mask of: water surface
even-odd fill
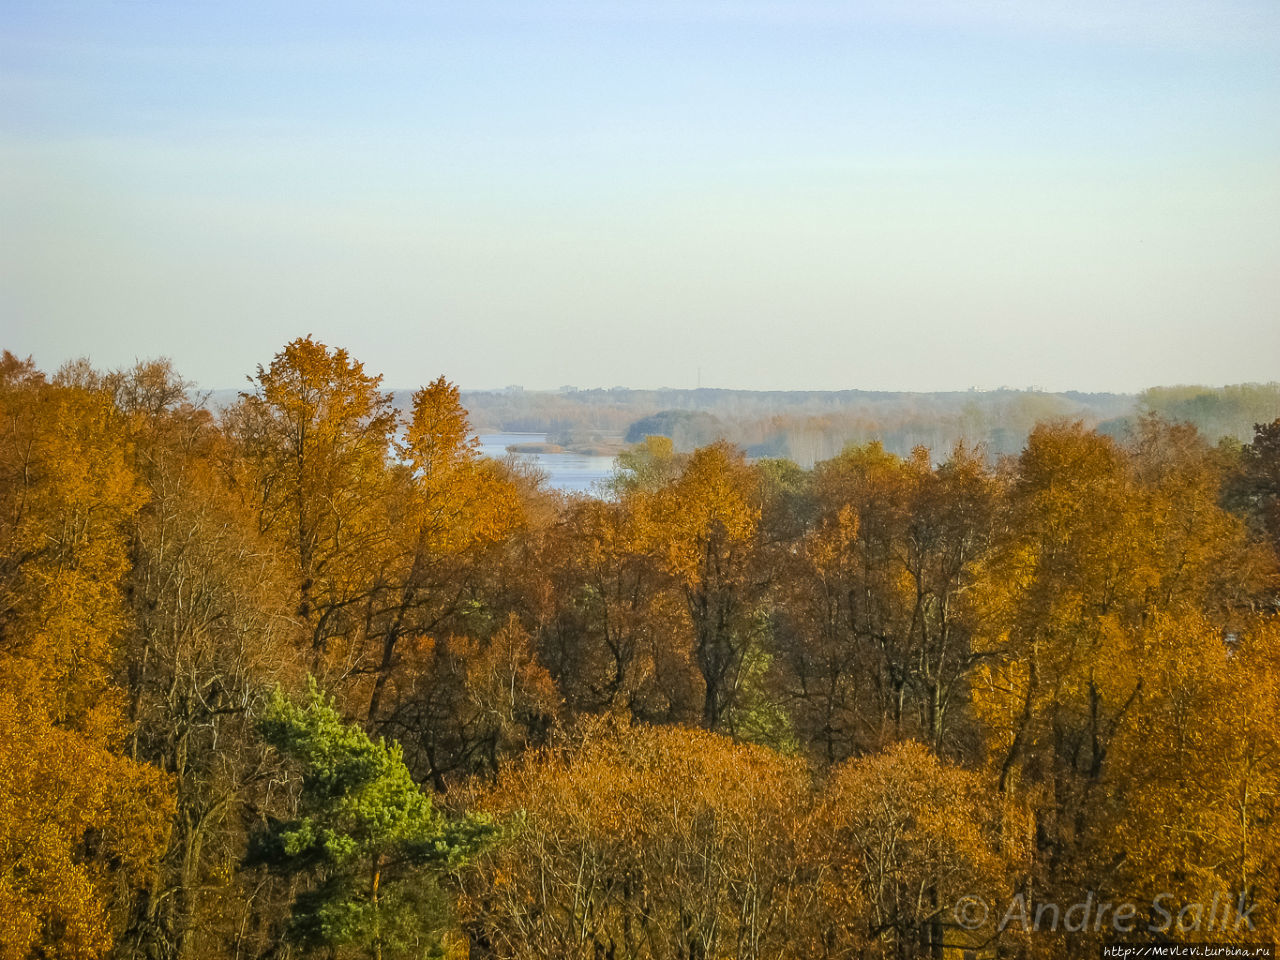
[[[596,492],[595,485],[611,476],[614,469],[615,458],[607,456],[590,456],[569,452],[559,453],[520,453],[515,455],[521,460],[532,463],[548,475],[548,485],[555,489],[568,492]],[[511,445],[546,443],[546,433],[496,433],[478,435],[481,455],[500,459],[508,455],[507,447]]]

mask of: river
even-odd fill
[[[590,456],[569,452],[557,453],[517,453],[519,459],[534,464],[546,474],[550,488],[568,492],[595,492],[595,486],[610,476],[614,469],[614,458],[606,456]],[[546,443],[546,433],[498,433],[478,435],[481,455],[500,459],[507,456],[509,445]]]

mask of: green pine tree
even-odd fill
[[[258,727],[266,740],[300,768],[302,784],[297,820],[271,822],[254,836],[248,860],[299,878],[301,891],[295,898],[287,931],[288,939],[306,952],[324,950],[331,956],[368,956],[375,960],[437,956],[448,913],[447,900],[437,881],[442,872],[459,866],[491,841],[495,830],[485,818],[446,821],[410,776],[398,744],[372,740],[358,726],[346,723],[313,681],[305,704],[294,704],[277,689]]]

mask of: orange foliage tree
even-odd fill
[[[78,387],[49,384],[31,366],[6,353],[0,361],[0,660],[0,866],[0,957],[97,957],[111,947],[119,905],[115,891],[145,886],[162,846],[173,806],[165,777],[125,755],[124,695],[111,681],[127,619],[119,588],[128,568],[128,525],[146,496],[130,468],[115,407],[105,396]]]
[[[633,491],[611,500],[581,498],[566,505],[558,523],[544,536],[540,561],[546,582],[540,614],[543,650],[570,707],[576,712],[619,711],[640,719],[694,721],[701,715],[700,676],[693,656],[687,608],[654,552],[655,536],[651,497]]]
[[[997,939],[995,916],[974,939],[966,939],[955,909],[970,900],[995,905],[1007,902],[1027,861],[1030,843],[1025,820],[1001,800],[979,774],[942,762],[922,744],[908,741],[895,744],[882,753],[847,761],[833,769],[808,823],[809,852],[818,903],[801,926],[807,939],[804,956],[831,958],[892,958],[936,956],[944,945],[982,946]],[[981,921],[988,918],[961,915],[960,920]]]
[[[430,636],[447,625],[477,588],[483,566],[525,524],[517,488],[498,468],[480,458],[457,388],[442,377],[414,394],[397,449],[400,461],[390,505],[388,554],[369,607],[374,679],[368,709],[369,719],[380,720],[388,690],[402,665],[397,654],[401,639],[409,635]],[[411,674],[413,663],[402,664]]]
[[[599,721],[586,724],[570,746],[540,749],[503,769],[496,783],[472,796],[470,801],[508,823],[508,841],[467,878],[460,913],[479,955],[527,958],[709,958],[731,956],[748,960],[794,956],[789,921],[796,888],[796,813],[806,805],[806,778],[802,766],[763,747],[737,744],[723,736],[687,728],[632,726]]]
[[[762,619],[757,605],[763,594],[764,578],[758,564],[758,531],[761,507],[758,477],[741,452],[724,442],[698,449],[688,460],[678,477],[653,493],[651,547],[683,595],[692,629],[694,657],[704,682],[702,722],[709,731],[734,727],[734,709],[739,705],[744,663],[763,638]]]
[[[970,644],[973,618],[968,599],[989,541],[998,486],[974,451],[958,447],[947,462],[934,469],[924,449],[905,461],[873,444],[851,449],[814,469],[813,482],[814,521],[797,538],[797,548],[784,556],[774,620],[779,651],[777,678],[800,732],[827,764],[894,739],[920,737],[938,749],[960,750],[969,738],[959,718],[965,707],[967,681],[982,657]]]
[[[1116,883],[1155,884],[1159,873],[1118,871],[1117,866],[1147,856],[1115,844],[1122,824],[1162,825],[1150,842],[1174,858],[1178,840],[1162,832],[1173,823],[1146,817],[1145,782],[1158,783],[1151,762],[1162,754],[1170,776],[1183,776],[1197,765],[1163,751],[1162,737],[1193,735],[1186,710],[1219,686],[1229,656],[1230,638],[1253,619],[1250,608],[1267,584],[1267,560],[1248,544],[1242,525],[1218,506],[1220,475],[1211,452],[1187,430],[1149,421],[1141,427],[1130,448],[1072,424],[1038,427],[1018,462],[1003,523],[1004,533],[986,565],[982,627],[992,655],[974,689],[975,707],[985,723],[992,759],[1002,789],[1020,796],[1037,821],[1037,868],[1032,878],[1031,896],[1069,898],[1085,890],[1110,890]],[[1246,674],[1234,673],[1244,697],[1253,685]],[[1203,715],[1207,725],[1223,733],[1228,725]],[[1157,746],[1136,740],[1143,730],[1156,739]]]
[[[259,367],[251,393],[242,394],[240,403],[225,415],[226,427],[238,445],[233,466],[253,494],[261,529],[287,548],[295,566],[297,614],[305,625],[318,666],[335,637],[350,642],[362,624],[358,609],[371,595],[377,561],[386,552],[388,536],[385,512],[388,466],[396,420],[390,396],[380,390],[381,377],[369,375],[344,349],[333,349],[308,337],[289,342],[266,369]]]

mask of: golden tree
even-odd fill
[[[996,499],[996,483],[975,451],[960,447],[936,469],[923,448],[904,461],[874,444],[853,448],[815,468],[812,482],[814,520],[797,538],[795,549],[782,554],[774,623],[777,636],[779,686],[803,737],[828,764],[895,739],[920,737],[938,749],[958,750],[966,738],[955,719],[965,707],[967,682],[982,656],[970,645],[973,617],[968,600],[989,541]]]
[[[368,606],[374,677],[367,710],[370,721],[381,719],[389,689],[402,669],[412,673],[414,665],[399,656],[400,640],[409,635],[430,636],[445,628],[478,589],[483,566],[525,524],[517,488],[495,465],[481,459],[457,388],[442,377],[414,394],[397,449],[402,466],[397,472],[390,500],[389,540],[386,560]]]
[[[694,721],[700,716],[700,676],[694,661],[686,606],[654,553],[655,536],[651,496],[632,491],[611,500],[580,498],[565,505],[560,521],[544,536],[539,561],[547,584],[541,595],[543,649],[570,706],[577,711],[619,711],[640,719]]]
[[[1219,475],[1204,444],[1183,429],[1149,422],[1140,429],[1130,450],[1077,424],[1037,427],[1016,467],[1000,539],[984,570],[983,641],[992,655],[974,688],[975,706],[987,728],[994,767],[1002,789],[1021,797],[1037,817],[1037,873],[1032,879],[1032,896],[1072,898],[1087,890],[1104,890],[1122,876],[1132,883],[1155,882],[1155,877],[1116,871],[1130,853],[1114,844],[1120,824],[1141,815],[1147,759],[1133,740],[1139,730],[1177,731],[1189,703],[1177,663],[1195,672],[1195,682],[1212,689],[1232,631],[1247,621],[1250,596],[1267,583],[1265,563],[1247,543],[1242,525],[1218,506]],[[1162,831],[1176,829],[1167,809],[1145,823]],[[1209,728],[1223,729],[1219,720],[1208,717]],[[1177,835],[1152,837],[1157,846]]]
[[[881,753],[851,760],[834,768],[819,797],[806,832],[810,845],[805,855],[811,869],[818,901],[803,924],[807,956],[837,958],[899,958],[935,956],[944,944],[955,944],[960,927],[955,910],[970,898],[995,906],[1007,901],[1029,852],[1026,824],[1005,806],[979,775],[942,762],[922,744],[908,741],[895,744]],[[998,916],[965,918],[982,928],[970,945],[996,940]]]
[[[333,349],[306,336],[288,343],[266,370],[259,366],[253,388],[224,419],[239,448],[233,467],[254,494],[261,528],[289,550],[295,565],[298,616],[305,624],[317,663],[336,636],[350,639],[361,623],[356,611],[374,590],[378,560],[386,552],[388,535],[384,503],[395,418],[390,396],[380,390],[381,377],[369,375],[344,349]]]
[[[651,727],[595,721],[582,728],[574,745],[542,749],[504,768],[495,785],[481,788],[470,797],[481,808],[508,823],[509,839],[468,878],[460,910],[475,947],[510,958],[589,958],[607,956],[657,959],[735,957],[747,960],[798,957],[790,923],[797,868],[795,825],[807,799],[803,767],[762,747],[737,744],[720,735],[677,727]]]
[[[696,450],[675,480],[654,492],[652,548],[683,594],[693,630],[694,656],[704,682],[702,724],[711,731],[733,726],[733,712],[738,703],[745,659],[761,640],[762,626],[757,604],[762,595],[763,577],[757,565],[757,534],[760,516],[758,477],[740,451],[722,442]]]
[[[51,385],[31,367],[6,353],[0,361],[0,664],[0,938],[0,956],[97,957],[113,942],[113,892],[144,885],[162,848],[171,802],[165,776],[123,754],[126,733],[120,692],[111,682],[126,619],[119,583],[128,569],[128,525],[145,496],[130,468],[118,411],[106,396],[80,387]]]

